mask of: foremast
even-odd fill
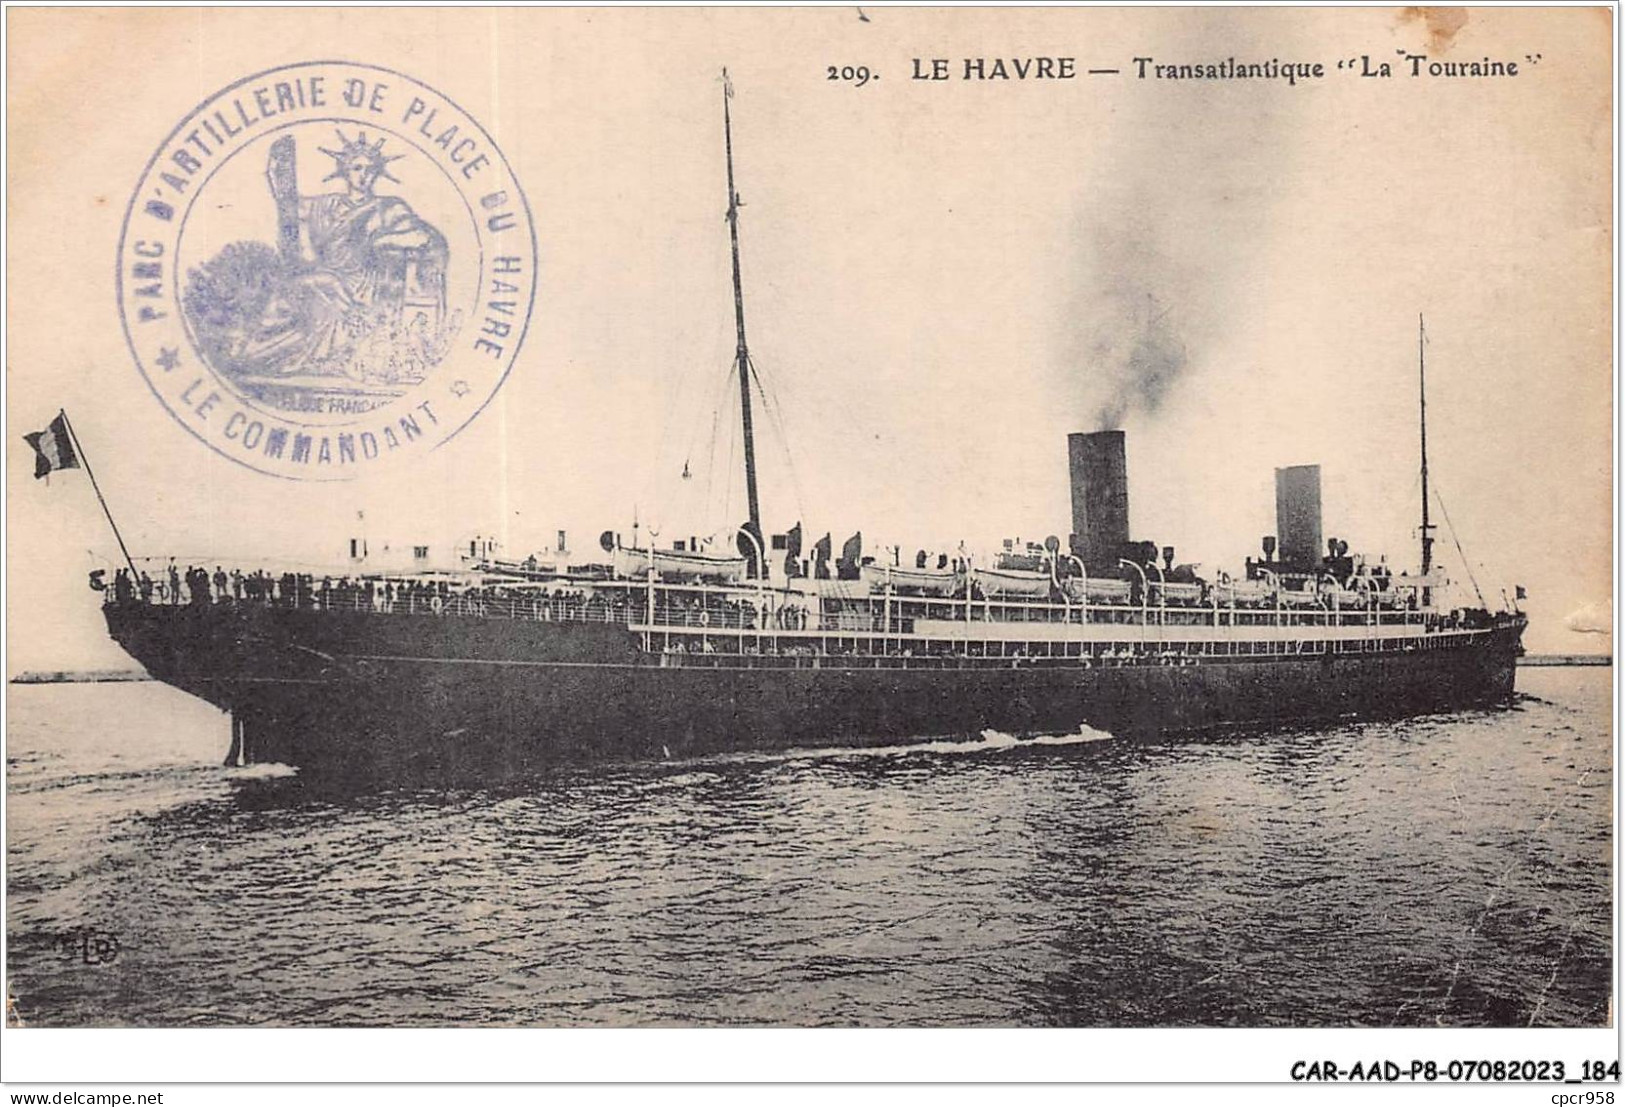
[[[1420,532],[1421,554],[1421,575],[1425,581],[1431,573],[1433,546],[1432,525],[1430,521],[1430,509],[1429,476],[1427,450],[1425,352],[1425,319],[1419,313],[1419,406],[1420,452],[1421,519]],[[1431,588],[1423,587],[1420,601],[1424,607],[1431,606]]]
[[[727,219],[730,231],[732,262],[732,276],[737,336],[735,367],[739,382],[746,482],[749,516],[746,526],[754,543],[754,548],[745,552],[753,578],[766,570],[757,483],[750,384],[751,366],[748,350],[743,302],[738,223],[739,198],[735,186],[732,154],[730,101],[734,93],[725,68],[723,72],[725,139],[728,193]]]

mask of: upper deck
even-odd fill
[[[235,572],[107,588],[108,603],[242,605],[378,616],[608,624],[622,626],[665,665],[728,664],[727,658],[779,658],[792,665],[839,658],[843,664],[1195,664],[1205,660],[1405,651],[1456,646],[1489,633],[1500,621],[1481,611],[1443,613],[1406,602],[1396,594],[1365,593],[1361,606],[1343,606],[1337,593],[1312,606],[1261,593],[1241,600],[1234,589],[1202,588],[1198,601],[1189,593],[1164,595],[1154,586],[1136,602],[1076,602],[1062,589],[1055,599],[906,595],[862,581],[801,580],[787,586],[764,583],[717,584],[561,577],[530,581],[475,574],[458,581],[417,577],[335,577]]]

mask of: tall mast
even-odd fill
[[[727,215],[730,231],[732,254],[732,275],[737,335],[736,368],[739,379],[749,517],[749,526],[757,543],[762,541],[756,471],[750,386],[750,364],[747,346],[741,277],[738,222],[739,199],[735,190],[731,138],[731,120],[728,102],[734,94],[725,68],[723,72],[724,96],[725,138],[729,201]],[[757,550],[750,553],[754,576],[761,566],[757,565]]]
[[[1421,522],[1421,571],[1424,578],[1431,572],[1433,539],[1431,533],[1427,449],[1425,359],[1425,324],[1423,316],[1419,314],[1419,402],[1420,424],[1420,470],[1422,509]],[[1424,588],[1424,601],[1430,590]]]

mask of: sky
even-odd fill
[[[273,559],[336,562],[358,531],[373,545],[447,544],[494,533],[519,557],[567,532],[573,551],[591,551],[601,530],[658,527],[663,538],[730,530],[744,519],[722,136],[722,67],[730,71],[749,347],[767,400],[756,412],[764,526],[937,551],[1069,531],[1065,434],[1114,422],[1127,432],[1131,530],[1209,568],[1236,568],[1273,529],[1273,468],[1322,465],[1325,533],[1403,569],[1416,562],[1418,316],[1426,316],[1431,480],[1448,516],[1437,551],[1454,578],[1470,568],[1490,602],[1524,584],[1532,652],[1605,652],[1612,621],[1611,12],[1579,9],[1474,9],[1457,31],[1391,10],[919,10],[794,9],[535,11],[39,11],[8,12],[7,603],[9,670],[129,664],[106,638],[85,573],[117,562],[117,547],[82,472],[36,481],[22,436],[66,408],[132,553],[246,567]],[[532,210],[540,257],[535,310],[515,365],[485,413],[435,452],[359,481],[281,481],[225,461],[180,427],[147,387],[121,333],[113,282],[121,222],[148,157],[193,106],[244,75],[292,62],[337,56],[398,69],[446,93],[484,126],[510,162]],[[1170,62],[1319,60],[1328,76],[1305,82],[1139,80],[1135,56]],[[1518,78],[1363,78],[1335,68],[1339,59],[1398,60],[1402,51],[1439,60],[1515,59]],[[1059,81],[959,81],[965,57],[1040,57],[1123,71]],[[941,57],[955,80],[911,81],[912,60]],[[828,78],[829,66],[862,65],[881,75],[863,86]]]

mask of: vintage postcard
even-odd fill
[[[1613,8],[862,8],[8,9],[5,989],[8,1053],[45,1028],[920,1027],[1567,1028],[1580,1036],[1512,1052],[1376,1051],[1380,1079],[1418,1082],[1614,1080]],[[1052,1056],[1022,1079],[1369,1079],[1370,1047],[1308,1052],[1261,1032],[1258,1055],[1224,1049],[1178,1073],[1131,1050]],[[973,1072],[942,1058],[898,1076],[960,1080]]]

